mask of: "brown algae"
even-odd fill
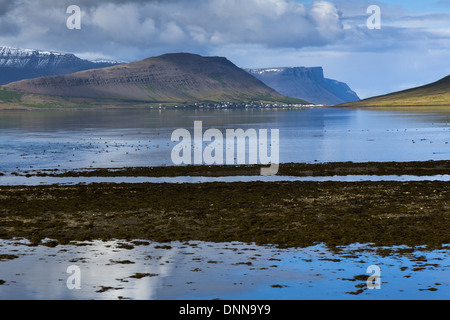
[[[50,245],[67,244],[73,241],[121,239],[129,242],[137,239],[164,243],[175,241],[243,242],[284,247],[303,247],[324,243],[331,247],[343,246],[355,243],[372,243],[378,246],[428,246],[432,248],[439,248],[450,243],[450,190],[448,183],[436,181],[410,182],[272,182],[177,184],[100,184],[65,186],[28,186],[0,187],[0,239],[27,238],[35,244],[41,244],[44,239],[53,239]],[[131,249],[133,245],[122,244],[122,248]]]

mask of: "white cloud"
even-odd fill
[[[335,42],[344,32],[336,7],[330,2],[321,0],[315,2],[309,9],[293,0],[239,0],[145,1],[100,1],[89,3],[81,0],[82,20],[82,30],[77,33],[70,33],[65,30],[65,21],[68,17],[65,11],[65,1],[37,0],[39,1],[22,0],[22,5],[13,7],[8,13],[10,18],[7,22],[20,33],[15,35],[21,45],[32,38],[52,49],[65,46],[74,41],[79,41],[82,35],[84,41],[78,44],[85,51],[96,51],[102,46],[127,47],[130,51],[151,47],[155,48],[165,46],[180,48],[198,46],[207,51],[210,46],[229,44],[256,44],[271,47],[294,47],[319,46]],[[0,40],[10,39],[11,35],[1,34]]]
[[[340,20],[339,14],[337,9],[333,3],[325,1],[314,1],[311,11],[311,17],[315,22],[320,35],[326,39],[330,40],[335,38],[339,36],[342,32],[343,26]]]
[[[309,66],[323,66],[328,76],[346,82],[362,96],[385,93],[397,89],[399,84],[418,83],[436,79],[450,68],[448,64],[450,24],[449,12],[410,12],[400,5],[393,5],[383,0],[317,0],[303,4],[293,0],[103,0],[96,1],[84,0],[75,1],[82,9],[82,30],[70,30],[66,29],[67,6],[75,4],[73,0],[0,0],[0,45],[80,53],[131,61],[169,52],[191,52],[200,54],[225,56],[242,67]],[[366,26],[368,5],[380,5],[382,16],[382,30],[369,30]]]

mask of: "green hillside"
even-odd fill
[[[424,107],[429,106],[446,107],[450,107],[450,75],[438,81],[424,86],[423,86],[402,91],[366,99],[360,101],[342,104],[338,106],[357,107]]]
[[[280,94],[226,59],[221,57],[204,57],[197,55],[185,53],[168,54],[139,61],[105,68],[82,71],[68,75],[50,76],[19,81],[3,86],[0,95],[0,108],[13,107],[63,107],[90,106],[113,107],[148,106],[154,104],[175,104],[182,105],[198,103],[247,102],[275,103],[286,104],[307,104],[304,100],[287,97]]]

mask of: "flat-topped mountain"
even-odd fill
[[[123,101],[160,102],[177,102],[184,103],[188,102],[257,101],[288,102],[300,103],[300,100],[285,97],[235,65],[224,57],[203,57],[199,55],[184,53],[175,53],[145,59],[140,61],[104,68],[83,71],[68,75],[50,76],[16,82],[4,86],[5,90],[42,96],[56,96],[70,98],[103,99],[115,99]]]
[[[322,66],[310,68],[304,67],[286,67],[284,68],[244,69],[248,72],[278,92],[286,96],[303,99],[315,104],[335,105],[351,101],[358,101],[359,97],[347,84],[334,80],[325,78]]]
[[[427,85],[392,93],[385,95],[370,98],[355,102],[342,104],[342,106],[357,107],[394,107],[396,106],[401,107],[414,106],[412,107],[441,106],[450,106],[450,75],[438,81]]]
[[[113,61],[92,61],[79,58],[73,54],[29,49],[25,49],[10,47],[0,47],[0,85],[25,79],[30,79],[44,76],[68,74],[84,70],[107,67],[119,64],[121,62]]]

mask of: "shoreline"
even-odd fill
[[[44,239],[52,239],[47,245],[68,244],[73,241],[108,240],[122,240],[131,241],[137,239],[159,242],[183,241],[238,242],[285,247],[306,247],[322,243],[332,248],[359,243],[370,243],[376,246],[425,246],[429,248],[439,248],[450,243],[450,192],[449,183],[430,181],[424,182],[240,182],[224,183],[218,182],[199,184],[108,184],[104,183],[85,185],[63,186],[0,187],[0,239],[26,238],[36,245],[42,245]]]
[[[215,165],[211,166],[205,165],[190,165],[187,166],[132,167],[112,168],[85,168],[77,170],[49,169],[20,171],[18,170],[11,173],[12,175],[31,177],[147,177],[171,177],[188,176],[197,177],[258,176],[261,174],[261,168],[268,167],[263,165]],[[374,175],[378,176],[397,175],[427,176],[440,175],[446,175],[450,174],[450,160],[433,161],[388,162],[345,162],[307,163],[286,163],[280,164],[277,176],[310,177],[338,176],[353,175]]]

